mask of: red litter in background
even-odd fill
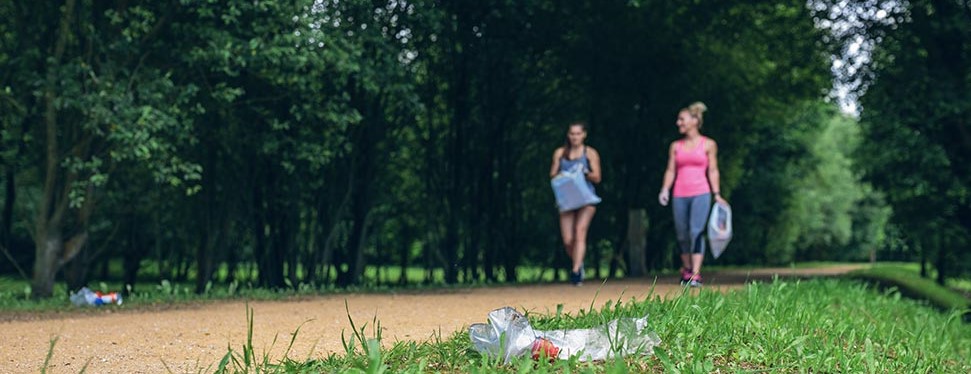
[[[561,348],[556,347],[550,340],[543,338],[537,338],[533,343],[531,351],[532,353],[532,359],[537,360],[544,356],[548,358],[551,362],[555,360]]]

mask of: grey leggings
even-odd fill
[[[675,229],[681,253],[703,254],[705,250],[705,241],[702,237],[707,221],[711,205],[711,196],[707,194],[686,197],[674,197],[672,202]]]

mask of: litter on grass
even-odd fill
[[[77,306],[98,306],[108,304],[115,304],[122,305],[122,295],[117,292],[104,293],[93,291],[86,287],[83,287],[77,292],[71,294],[69,298],[72,303]]]
[[[597,327],[585,329],[555,330],[545,331],[533,329],[526,317],[511,307],[503,307],[488,313],[488,323],[479,323],[471,325],[469,329],[471,341],[475,349],[482,354],[492,358],[501,357],[508,363],[512,358],[531,355],[533,359],[567,359],[576,356],[579,361],[593,361],[634,354],[649,355],[653,353],[653,348],[661,342],[657,334],[647,328],[647,316],[640,318],[626,318],[616,319]]]

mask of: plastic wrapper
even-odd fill
[[[647,317],[617,319],[597,327],[586,329],[554,330],[546,331],[534,330],[526,317],[511,307],[504,307],[488,313],[489,323],[472,324],[469,329],[473,347],[480,353],[489,357],[502,357],[507,364],[512,358],[530,355],[535,359],[545,356],[554,359],[567,359],[576,356],[579,361],[593,361],[633,354],[649,355],[660,342],[658,336],[647,328]]]
[[[601,202],[601,198],[597,196],[589,183],[586,179],[582,168],[576,168],[576,169],[560,173],[551,180],[551,184],[556,200],[559,211],[564,212],[577,209],[586,205],[597,204]]]
[[[713,256],[717,259],[725,250],[732,237],[732,211],[729,205],[721,203],[715,203],[713,207],[712,212],[709,218],[707,233],[709,243]]]
[[[123,301],[121,295],[116,292],[105,293],[93,291],[86,287],[82,287],[79,291],[70,294],[69,298],[72,303],[77,306],[98,306],[108,304],[116,304],[121,305]]]

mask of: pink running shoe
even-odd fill
[[[694,274],[694,275],[690,277],[690,281],[688,282],[691,287],[701,287],[702,285],[702,278],[700,274]]]
[[[682,267],[680,270],[681,280],[681,284],[686,284],[691,281],[692,271],[686,268]]]

